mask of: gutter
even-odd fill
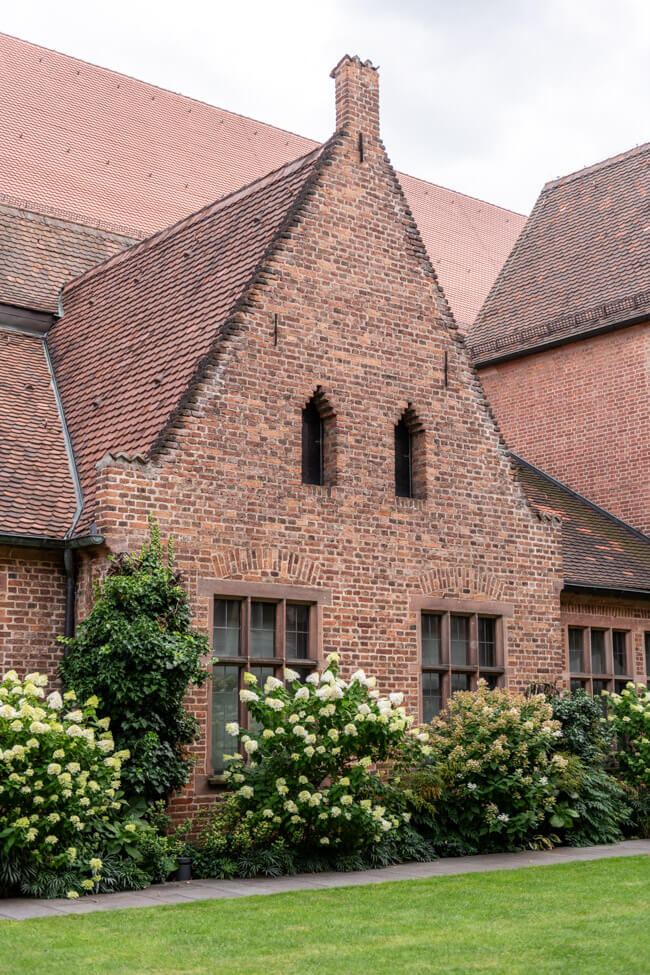
[[[533,345],[522,348],[515,349],[509,352],[489,354],[485,357],[472,359],[473,368],[480,369],[528,356],[557,347],[608,333],[618,329],[646,322],[650,319],[650,314],[647,309],[644,313],[618,321],[611,322],[592,328],[586,328],[577,332],[544,341],[543,339]]]
[[[564,581],[563,592],[581,593],[620,598],[650,600],[650,590],[629,589],[623,588],[616,588],[569,581]]]

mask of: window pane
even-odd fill
[[[603,690],[608,690],[608,680],[593,680],[593,696],[595,697],[600,695]]]
[[[236,740],[226,734],[225,727],[227,723],[238,721],[238,686],[239,668],[233,667],[214,666],[212,672],[212,759],[214,771],[219,772],[224,771],[223,753],[231,754],[237,750]]]
[[[274,667],[250,667],[250,673],[257,678],[258,686],[262,691],[267,677],[274,676]],[[261,730],[262,726],[249,712],[248,717],[248,727],[251,732],[257,733]]]
[[[215,599],[214,606],[213,647],[217,657],[235,657],[240,655],[240,639],[241,627],[240,623],[241,613],[241,605],[239,600]]]
[[[435,615],[423,613],[421,619],[422,653],[422,662],[424,666],[431,665],[437,665],[441,663],[441,617]]]
[[[470,621],[468,617],[458,616],[450,616],[451,640],[451,660],[452,664],[463,665],[469,664],[469,635]]]
[[[306,605],[292,604],[286,603],[286,657],[290,659],[303,659],[309,657],[309,629],[310,607]]]
[[[479,666],[491,667],[496,666],[496,622],[493,618],[479,617],[478,622],[479,658]]]
[[[586,690],[586,681],[581,679],[571,678],[570,685],[571,691],[582,690]]]
[[[597,674],[601,674],[606,672],[605,654],[605,632],[600,630],[595,630],[591,629],[591,653],[592,673]]]
[[[406,497],[412,497],[412,437],[404,420],[402,418],[395,427],[395,492],[397,496]]]
[[[488,686],[491,690],[498,687],[499,675],[495,674],[483,673],[479,673],[479,678],[485,680]]]
[[[614,674],[627,674],[626,647],[626,633],[619,631],[613,631],[612,636],[613,650]]]
[[[423,721],[426,723],[430,722],[432,718],[439,714],[441,707],[441,674],[425,672],[422,676],[423,710]]]
[[[302,482],[308,484],[323,484],[323,423],[318,410],[312,399],[302,412]]]
[[[573,673],[580,673],[584,672],[583,654],[583,632],[580,628],[570,627],[568,631],[570,670]]]
[[[628,682],[627,680],[616,680],[614,683],[614,689],[616,693],[621,694],[626,687]]]
[[[471,689],[470,675],[462,673],[460,674],[452,673],[451,678],[451,692],[452,694],[458,691],[467,691]]]
[[[250,652],[252,658],[273,658],[275,654],[275,615],[276,607],[274,603],[251,602]]]

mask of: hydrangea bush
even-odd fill
[[[629,682],[620,694],[614,693],[608,695],[609,709],[608,719],[615,733],[619,747],[617,755],[619,771],[623,779],[637,788],[650,789],[650,691],[643,685]]]
[[[346,682],[340,675],[338,654],[330,654],[323,672],[312,672],[303,683],[296,672],[286,669],[284,683],[271,676],[261,688],[252,674],[245,675],[246,688],[239,693],[248,708],[255,730],[244,731],[236,724],[227,725],[227,731],[242,743],[248,762],[238,753],[227,756],[230,767],[226,775],[248,835],[254,834],[269,847],[281,840],[302,854],[326,853],[334,857],[352,855],[370,858],[379,847],[414,839],[403,791],[394,776],[395,768],[422,761],[429,749],[427,732],[411,730],[412,720],[406,713],[400,692],[381,698],[374,678],[359,670]],[[377,770],[377,764],[393,773],[391,781]]]
[[[491,689],[481,680],[477,692],[459,692],[453,695],[446,709],[430,726],[431,763],[410,776],[409,783],[419,826],[428,832],[440,852],[467,853],[515,849],[530,845],[549,845],[552,840],[539,834],[539,828],[549,817],[552,825],[565,825],[571,814],[567,808],[562,809],[562,823],[553,821],[561,777],[568,764],[567,758],[555,750],[562,733],[560,723],[553,719],[552,705],[542,694],[529,697],[503,689]]]
[[[38,891],[43,889],[72,898],[97,889],[112,889],[114,878],[114,854],[137,854],[135,843],[138,824],[127,820],[121,794],[121,767],[129,752],[115,752],[108,718],[97,718],[97,697],[78,702],[72,689],[62,696],[56,690],[46,696],[47,677],[34,672],[21,681],[15,671],[7,672],[0,685],[0,886],[19,887],[29,893],[34,880]]]

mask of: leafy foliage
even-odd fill
[[[56,690],[45,697],[46,677],[35,672],[22,681],[10,670],[0,684],[0,885],[39,896],[78,896],[83,893],[145,886],[154,875],[160,876],[170,859],[161,865],[161,853],[155,849],[154,829],[128,816],[121,790],[121,770],[129,752],[115,752],[108,718],[98,718],[96,696],[79,703],[73,689],[61,696]]]
[[[396,693],[381,699],[374,680],[359,669],[347,683],[339,675],[338,654],[330,654],[325,671],[312,673],[303,684],[294,671],[285,671],[286,684],[271,676],[262,688],[257,688],[254,675],[244,675],[249,687],[239,692],[258,730],[245,732],[234,723],[226,729],[240,739],[252,760],[246,765],[238,752],[228,757],[235,769],[226,773],[230,787],[235,789],[233,802],[238,811],[240,823],[268,845],[283,839],[299,856],[329,847],[335,854],[368,856],[385,839],[398,839],[410,819],[402,790],[392,781],[370,768],[380,762],[389,768],[421,759],[429,735],[409,732],[411,721],[402,705],[403,694]]]
[[[201,684],[206,676],[200,660],[209,650],[206,636],[191,626],[189,603],[178,573],[173,569],[173,553],[171,541],[166,560],[157,525],[150,523],[150,540],[137,555],[124,555],[113,559],[107,578],[96,587],[94,607],[74,638],[64,640],[68,653],[59,666],[64,686],[74,686],[83,697],[94,693],[100,698],[100,713],[110,718],[117,747],[130,751],[131,760],[123,775],[124,792],[131,803],[143,798],[147,803],[170,796],[187,782],[192,763],[186,747],[198,738],[198,724],[183,706],[188,687]]]
[[[430,737],[432,753],[428,764],[415,770],[405,781],[415,814],[413,822],[441,853],[456,855],[545,845],[540,831],[544,823],[556,810],[559,776],[568,759],[554,753],[554,744],[561,735],[560,723],[553,719],[552,707],[542,695],[525,696],[500,689],[490,690],[481,680],[477,692],[456,692],[443,713],[432,722]],[[545,835],[550,843],[557,842],[557,836]]]
[[[608,698],[609,708],[608,721],[616,737],[617,747],[616,757],[619,776],[632,792],[633,816],[634,829],[644,835],[650,835],[650,691],[643,685],[629,682],[620,694],[610,694]]]

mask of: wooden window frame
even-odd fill
[[[578,682],[592,697],[594,681],[602,682],[610,693],[619,684],[634,680],[633,673],[633,633],[632,629],[616,626],[605,626],[595,621],[566,624],[565,641],[567,665],[570,689]],[[595,631],[604,633],[605,667],[602,672],[593,671],[592,654],[592,633]],[[581,653],[583,669],[579,671],[572,671],[571,665],[569,635],[570,630],[581,632]],[[622,633],[625,638],[625,672],[621,674],[616,673],[615,668],[613,645],[614,641],[613,633]]]
[[[476,690],[478,681],[483,677],[495,677],[497,686],[503,686],[507,671],[507,631],[506,620],[514,615],[513,605],[503,602],[420,596],[410,599],[410,609],[417,613],[417,637],[419,676],[419,714],[423,718],[423,685],[422,674],[427,673],[438,673],[441,678],[441,711],[451,698],[452,675],[456,674],[469,675],[470,690]],[[422,635],[422,615],[433,615],[441,617],[441,664],[425,664],[423,660]],[[452,663],[451,638],[451,616],[463,616],[469,618],[469,662],[463,665]],[[480,666],[479,653],[479,617],[495,619],[495,666]]]
[[[236,581],[202,580],[199,584],[199,595],[208,598],[208,630],[212,647],[214,639],[214,609],[217,598],[240,601],[240,652],[238,656],[211,656],[209,666],[237,667],[239,671],[238,690],[243,689],[243,673],[253,668],[273,668],[274,676],[283,680],[284,668],[310,670],[316,670],[323,661],[322,608],[332,604],[331,590],[312,587],[285,585],[273,583],[251,583]],[[276,605],[274,657],[250,657],[250,607],[252,602],[266,602]],[[285,627],[287,603],[309,606],[309,629],[308,656],[304,658],[290,658],[286,656],[286,636]],[[213,770],[217,767],[212,752],[213,699],[211,691],[207,698],[206,725],[208,767]],[[221,785],[224,779],[218,770],[197,777],[197,787]],[[244,702],[238,701],[238,720],[241,727],[247,727],[248,712]]]
[[[650,689],[650,631],[644,631],[643,638],[643,644],[646,679],[646,687]]]

